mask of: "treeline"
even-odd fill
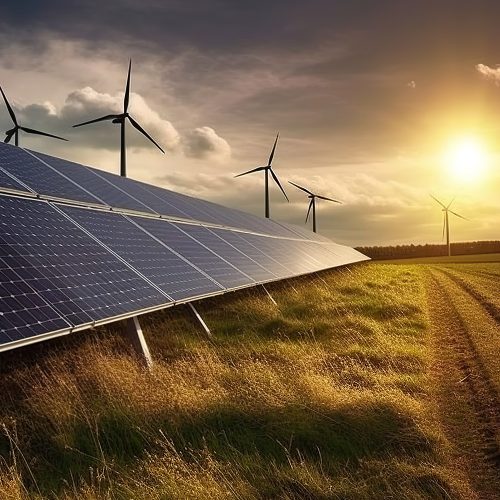
[[[420,257],[430,257],[447,255],[447,249],[445,244],[431,244],[417,245],[411,244],[409,245],[383,246],[361,247],[356,247],[357,250],[375,260],[382,259],[391,259]],[[451,251],[452,255],[465,255],[495,253],[500,253],[500,241],[475,241],[473,242],[463,242],[451,243]]]

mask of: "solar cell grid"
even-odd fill
[[[144,231],[119,214],[69,207],[60,208],[81,226],[137,270],[155,285],[175,301],[218,292],[222,291],[223,289],[190,264],[172,252],[168,248],[151,237]]]
[[[137,217],[132,217],[133,221],[154,236],[187,259],[195,265],[203,270],[225,288],[235,288],[252,283],[252,279],[242,273],[233,266],[195,240],[183,231],[181,226],[162,220],[149,219]]]
[[[76,184],[65,178],[28,152],[20,148],[13,146],[2,144],[0,146],[0,166],[7,172],[12,175],[31,188],[34,192],[45,195],[56,197],[91,203],[101,203],[95,197],[81,189]]]
[[[267,252],[268,246],[266,243],[269,237],[247,234],[238,232],[230,233],[225,232],[221,234],[225,239],[236,246],[241,245],[245,245],[242,248],[248,256],[272,272],[276,277],[281,278],[289,277],[293,274],[291,270],[285,267],[281,262]]]
[[[144,212],[153,212],[150,208],[140,202],[113,184],[106,181],[103,177],[98,175],[97,170],[70,161],[57,158],[36,152],[31,153],[47,163],[58,172],[68,176],[79,185],[92,193],[105,204],[113,207]]]
[[[222,238],[217,235],[213,231],[201,226],[186,224],[178,224],[182,230],[207,247],[216,254],[221,256],[240,271],[255,281],[261,281],[271,279],[275,276],[254,261],[228,243]]]
[[[0,255],[6,268],[38,294],[73,325],[82,325],[161,304],[166,301],[162,294],[148,284],[143,279],[45,202],[7,197],[0,197]]]
[[[29,192],[29,190],[15,180],[0,169],[0,187],[6,188],[9,189],[13,189],[25,192]],[[0,165],[2,164],[0,158]],[[1,155],[1,150],[0,153]]]

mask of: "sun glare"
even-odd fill
[[[483,177],[487,167],[488,157],[484,146],[479,140],[472,138],[462,138],[451,143],[445,155],[445,161],[449,173],[454,180],[462,182],[471,182],[479,180]]]

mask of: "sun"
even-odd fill
[[[483,143],[478,139],[470,137],[456,139],[450,143],[445,153],[445,162],[449,174],[453,180],[461,182],[474,182],[480,180],[484,175],[487,168],[488,160],[488,155]]]

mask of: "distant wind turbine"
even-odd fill
[[[313,232],[317,233],[316,218],[316,199],[321,199],[341,204],[341,202],[337,200],[329,198],[313,193],[309,190],[290,181],[287,181],[292,185],[308,194],[308,198],[310,199],[307,214],[305,221],[307,223],[312,208]]]
[[[128,119],[134,128],[135,128],[150,140],[161,152],[165,154],[165,152],[151,136],[140,126],[138,122],[133,119],[128,112],[130,93],[131,63],[130,59],[126,87],[124,98],[123,113],[119,114],[111,114],[95,119],[78,124],[73,126],[74,128],[93,123],[110,120],[114,123],[121,125],[121,144],[120,167],[120,175],[126,177],[126,152],[125,129],[126,120]]]
[[[6,106],[13,123],[14,127],[10,129],[5,132],[6,136],[4,140],[5,143],[9,143],[14,136],[15,145],[19,147],[19,129],[29,134],[39,135],[54,138],[65,141],[67,141],[67,139],[58,136],[22,126],[18,122],[16,116],[2,88],[0,86],[0,91],[3,97]]]
[[[451,251],[449,231],[449,212],[456,216],[465,220],[469,220],[462,216],[457,213],[449,209],[454,200],[454,197],[450,203],[446,206],[436,198],[434,196],[430,195],[442,208],[443,213],[444,212],[442,237],[443,239],[446,231],[446,241],[448,256],[451,256]]]
[[[266,166],[260,166],[253,169],[237,175],[234,177],[238,177],[252,173],[260,171],[265,171],[265,217],[270,218],[269,188],[269,173],[282,192],[287,201],[289,201],[288,197],[272,168],[272,162],[274,155],[279,136],[278,132],[273,147]]]

